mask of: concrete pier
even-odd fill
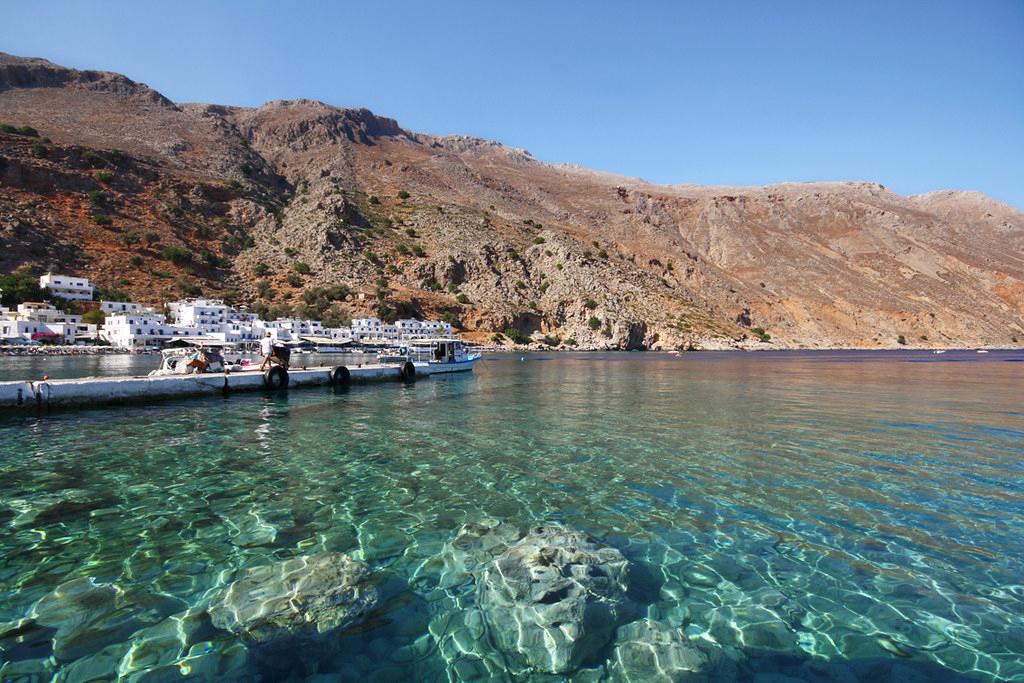
[[[7,412],[35,410],[39,408],[56,408],[89,407],[132,402],[165,400],[189,396],[213,395],[244,391],[269,391],[263,372],[255,370],[228,373],[157,376],[94,377],[40,381],[24,381],[0,382],[0,410]],[[347,382],[355,383],[404,380],[401,366],[372,364],[360,366],[333,366],[303,369],[289,369],[288,374],[288,388],[332,385],[337,367],[348,368]],[[417,377],[431,374],[426,368],[417,367]]]

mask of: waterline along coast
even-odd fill
[[[1024,683],[1024,183],[1021,179],[1024,3],[632,3],[626,12],[598,3],[164,3],[41,1],[4,7],[0,51],[0,683]]]

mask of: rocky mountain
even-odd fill
[[[474,338],[528,338],[581,348],[894,347],[901,338],[911,346],[1012,346],[1024,339],[1024,213],[978,193],[943,191],[906,198],[872,182],[794,183],[763,187],[668,186],[535,160],[527,151],[476,138],[419,134],[364,109],[343,109],[308,100],[270,102],[256,109],[172,102],[152,89],[118,74],[70,70],[40,59],[0,57],[0,272],[52,269],[84,274],[104,286],[152,303],[198,292],[247,304],[267,313],[317,314],[338,322],[357,314],[445,316]]]

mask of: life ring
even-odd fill
[[[338,366],[333,370],[331,377],[331,382],[334,387],[338,387],[347,386],[350,382],[351,377],[349,369],[345,366]]]
[[[414,382],[416,379],[416,368],[412,361],[406,361],[401,367],[400,375],[402,380],[406,382]]]
[[[287,388],[289,381],[288,372],[282,367],[276,366],[267,370],[264,374],[264,383],[267,388],[271,390],[282,390]]]

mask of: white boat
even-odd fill
[[[241,357],[238,353],[228,348],[204,347],[188,347],[182,348],[164,349],[161,353],[161,366],[147,374],[150,377],[212,373],[237,372],[254,369],[258,366],[248,358]]]
[[[939,349],[941,350],[935,350],[934,349],[933,354],[937,355],[946,353],[946,350],[945,350]]]
[[[481,357],[481,353],[472,353],[468,351],[463,340],[446,338],[415,340],[410,347],[401,347],[378,355],[378,362],[382,364],[402,364],[412,361],[417,374],[427,375],[471,371],[474,365]]]
[[[413,360],[418,373],[422,369],[428,374],[433,374],[472,371],[474,365],[481,357],[481,353],[472,353],[467,350],[463,341],[458,339],[433,339],[431,340],[421,340],[428,344],[430,356],[427,361]]]
[[[988,350],[982,349],[978,349],[976,352],[976,353],[981,354],[985,354],[989,353]]]

